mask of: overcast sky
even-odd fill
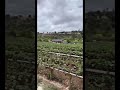
[[[16,15],[20,14],[25,15],[23,14],[27,15],[30,14],[34,14],[35,10],[35,0],[5,0],[6,4],[5,7],[6,5],[6,13],[9,14]],[[115,4],[115,0],[85,0],[85,8],[86,10],[84,11],[99,10],[99,9],[112,8],[110,9],[114,8]],[[69,3],[67,4],[71,5],[71,2],[75,1],[74,4],[75,4],[76,0],[70,1],[70,2],[68,1],[70,0],[63,1],[65,0],[57,0],[59,3],[59,1],[62,2],[69,2]],[[43,3],[47,1],[45,0],[38,0],[39,3],[43,2]],[[76,5],[81,4],[82,0],[80,0]],[[50,0],[50,2],[54,2],[54,0]],[[41,6],[42,8],[42,5]],[[46,8],[46,5],[45,6]]]
[[[78,29],[82,30],[83,23],[83,0],[38,0],[38,6],[37,4],[38,12],[38,31],[43,32],[64,31],[63,30],[67,31],[70,30],[78,30]],[[31,14],[34,15],[35,13],[35,0],[5,0],[6,4],[6,14],[19,15],[27,15]],[[85,11],[98,10],[99,10],[107,8],[113,9],[115,5],[114,5],[115,0],[85,0]]]
[[[5,12],[6,14],[17,15],[30,15],[28,14],[34,15],[35,13],[35,0],[5,0]]]
[[[91,11],[102,10],[108,8],[109,9],[113,9],[115,6],[115,0],[85,0],[85,10],[86,12]]]
[[[37,11],[37,28],[38,32],[52,32],[57,31],[55,32],[61,31],[65,31],[78,30],[78,29],[82,30],[83,26],[83,0],[38,0]]]

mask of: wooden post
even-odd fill
[[[48,68],[50,69],[50,73],[48,78],[51,80],[53,79],[53,68]]]

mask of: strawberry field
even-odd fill
[[[115,90],[115,50],[114,52],[115,48],[115,44],[114,42],[110,42],[106,41],[107,42],[100,41],[98,42],[86,42],[85,56],[85,60],[86,74],[85,73],[86,77],[86,90],[100,90],[98,89],[103,90]],[[90,68],[92,70],[86,70]]]
[[[38,42],[38,61],[40,65],[52,67],[58,68],[58,69],[73,73],[79,75],[83,75],[83,63],[82,48],[82,44],[72,45],[74,44],[60,44],[45,42]]]

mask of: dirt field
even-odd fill
[[[45,90],[43,89],[48,90],[69,90],[68,87],[65,86],[57,82],[49,80],[44,77],[40,76],[38,76],[38,79],[42,80],[42,82],[39,86],[38,84],[38,90]]]

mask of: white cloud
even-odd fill
[[[61,31],[65,31],[78,30],[78,29],[82,30],[83,26],[83,0],[38,0],[37,11],[38,9],[37,14],[38,12],[37,17],[37,26],[38,32],[48,32]]]

